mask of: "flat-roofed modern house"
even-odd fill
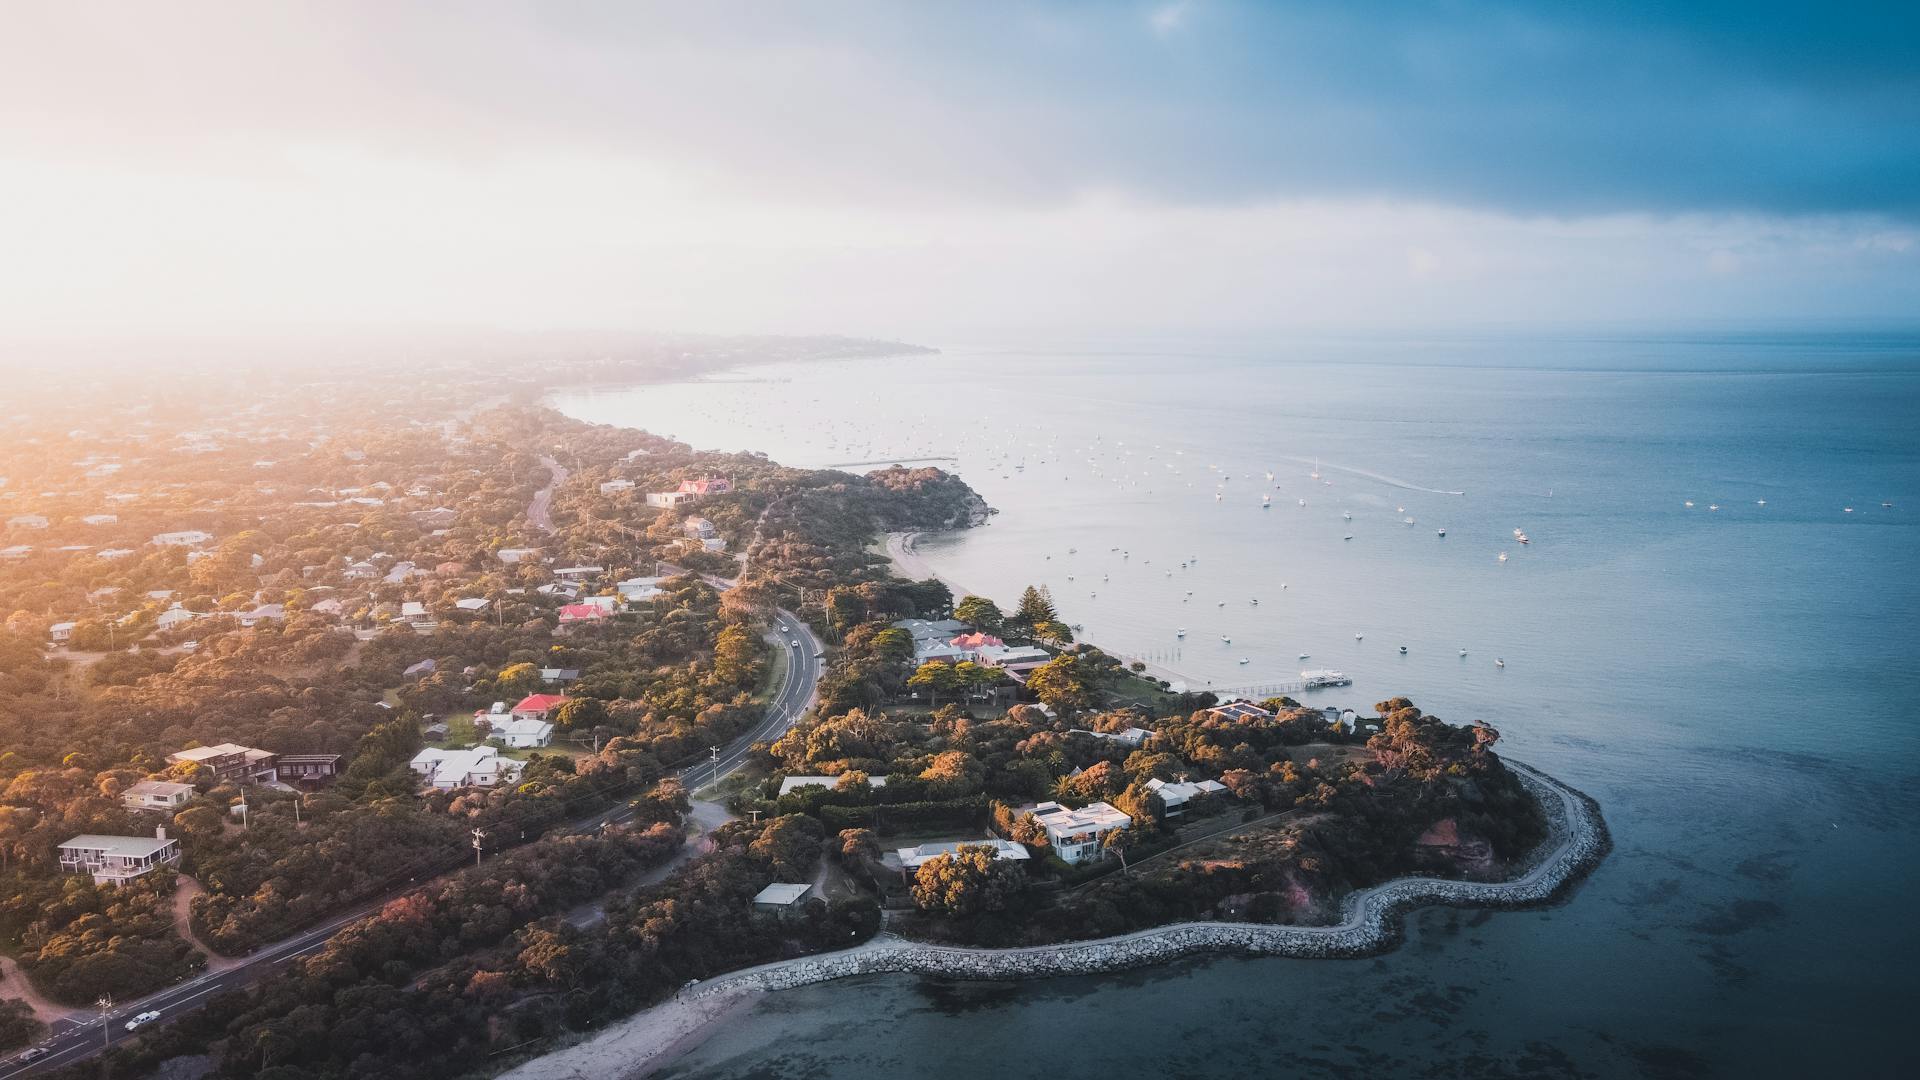
[[[1250,702],[1236,699],[1204,710],[1219,719],[1227,721],[1273,719],[1273,713]]]
[[[272,781],[276,778],[275,767],[276,754],[230,743],[223,743],[212,746],[192,748],[169,754],[166,760],[171,764],[191,762],[211,769],[218,780],[251,783]]]
[[[194,787],[190,784],[148,779],[137,782],[121,793],[121,801],[127,808],[137,811],[154,811],[170,815],[185,805],[194,795]]]
[[[1104,855],[1102,844],[1106,834],[1133,824],[1128,815],[1102,800],[1077,810],[1068,808],[1056,802],[1045,802],[1035,805],[1030,811],[1047,834],[1054,852],[1064,861],[1075,864]]]
[[[320,785],[331,781],[338,775],[341,754],[299,754],[279,756],[275,765],[277,779],[284,783],[293,784]]]
[[[1161,797],[1166,817],[1179,816],[1185,812],[1190,801],[1199,797],[1225,794],[1228,790],[1225,785],[1215,780],[1203,780],[1195,782],[1168,782],[1154,778],[1147,781],[1146,786]]]
[[[791,917],[802,912],[804,902],[811,892],[812,886],[806,883],[774,883],[767,886],[754,896],[751,903],[753,911],[773,914],[783,917]]]
[[[153,838],[87,834],[76,836],[58,846],[59,864],[63,871],[89,874],[97,885],[119,885],[143,876],[162,866],[177,864],[182,856],[179,841],[165,836],[165,827],[158,827]]]
[[[957,853],[962,847],[986,847],[992,849],[994,861],[1030,861],[1031,855],[1025,845],[997,838],[988,839],[922,843],[916,847],[895,849],[894,854],[904,875],[913,875],[923,864],[940,855]]]

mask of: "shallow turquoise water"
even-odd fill
[[[1266,349],[951,349],[936,357],[751,369],[715,382],[569,394],[554,403],[580,418],[650,428],[711,448],[760,450],[793,465],[943,456],[1001,512],[986,529],[924,541],[920,550],[949,578],[1009,603],[1026,583],[1046,583],[1085,638],[1217,687],[1282,681],[1308,666],[1341,668],[1356,684],[1308,700],[1362,706],[1400,692],[1442,717],[1493,722],[1507,752],[1550,771],[1601,801],[1618,850],[1567,905],[1535,913],[1422,912],[1399,953],[1366,961],[1221,960],[1120,977],[984,987],[882,977],[774,995],[674,1068],[683,1076],[1110,1076],[1119,1072],[1317,1076],[1915,1075],[1916,1051],[1902,1029],[1914,995],[1917,789],[1914,638],[1920,623],[1920,341],[1896,337],[1728,336],[1671,339],[1304,343]]]

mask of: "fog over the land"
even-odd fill
[[[22,337],[362,327],[641,328],[743,332],[843,331],[927,339],[1022,333],[1259,333],[1295,329],[1882,319],[1920,312],[1920,21],[1913,8],[1785,4],[1609,5],[1604,14],[1561,5],[1238,4],[1193,0],[1158,4],[295,4],[11,5],[0,44],[0,335]]]

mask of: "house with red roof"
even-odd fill
[[[975,632],[960,635],[952,639],[950,643],[956,647],[970,650],[988,646],[1000,647],[1005,645],[1003,639],[981,632]]]

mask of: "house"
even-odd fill
[[[96,558],[103,560],[115,560],[125,558],[134,554],[134,550],[126,548],[108,548],[97,551]]]
[[[212,534],[199,530],[185,530],[155,534],[149,542],[158,546],[171,546],[196,547],[207,543],[213,539]]]
[[[275,754],[230,743],[223,743],[212,746],[190,748],[168,755],[166,759],[169,764],[192,763],[210,769],[218,781],[233,781],[243,783],[265,782],[275,779]]]
[[[579,669],[565,668],[542,668],[539,672],[542,682],[549,684],[564,685],[578,680],[581,673]]]
[[[19,544],[21,545],[13,545],[0,549],[0,559],[15,561],[27,558],[34,550],[31,545]]]
[[[704,539],[715,537],[717,533],[716,528],[710,520],[696,515],[685,518],[681,524],[683,534],[691,538]]]
[[[615,588],[622,598],[631,603],[647,602],[657,598],[664,593],[659,584],[667,578],[656,577],[635,577],[618,583]]]
[[[1275,716],[1272,712],[1244,700],[1236,700],[1217,705],[1205,710],[1215,718],[1229,723],[1250,721],[1271,720]]]
[[[403,584],[416,577],[430,576],[430,572],[423,569],[418,568],[414,562],[404,560],[394,564],[384,576],[383,581],[389,584]]]
[[[112,514],[97,513],[84,516],[81,520],[85,524],[91,526],[102,526],[118,523],[118,515]]]
[[[1066,863],[1075,864],[1102,857],[1104,853],[1102,843],[1108,834],[1133,824],[1128,815],[1102,800],[1077,810],[1070,809],[1052,801],[1036,804],[1029,811],[1044,830],[1055,853]]]
[[[410,761],[410,767],[436,789],[451,790],[462,787],[490,787],[516,778],[522,770],[522,763],[500,756],[497,748],[490,746],[479,746],[463,749],[425,748]]]
[[[351,563],[342,570],[342,576],[348,580],[372,580],[380,576],[380,572],[374,564],[364,561]]]
[[[510,715],[516,719],[544,719],[551,712],[569,699],[563,694],[532,694],[525,697],[512,708]]]
[[[962,634],[952,639],[950,644],[963,649],[975,650],[985,647],[1005,647],[1005,642],[997,637],[976,631],[971,633]]]
[[[633,481],[623,478],[601,483],[598,487],[599,492],[604,495],[612,495],[631,491],[635,486]]]
[[[751,902],[753,911],[772,914],[784,918],[796,916],[803,911],[803,903],[811,892],[812,885],[804,883],[776,883],[767,886],[754,896]]]
[[[670,509],[676,507],[685,502],[697,501],[698,497],[692,493],[677,492],[653,492],[645,494],[645,504],[651,507]]]
[[[829,789],[836,788],[841,778],[837,776],[815,775],[786,776],[781,782],[778,794],[784,796],[799,788],[809,786],[819,786]],[[883,776],[869,776],[867,782],[869,787],[877,789],[885,786],[887,779]]]
[[[1130,727],[1119,732],[1101,732],[1082,729],[1073,729],[1100,739],[1119,743],[1136,750],[1153,737],[1155,733],[1151,730],[1137,727]]]
[[[64,643],[69,640],[77,624],[73,621],[65,621],[52,624],[49,628],[49,640],[54,643]]]
[[[159,630],[169,630],[203,616],[199,613],[195,613],[185,609],[180,603],[176,602],[158,616],[156,620],[156,625]]]
[[[496,556],[502,562],[510,565],[517,564],[530,559],[538,555],[538,549],[524,548],[503,548],[496,551]]]
[[[261,622],[270,621],[279,621],[285,619],[285,609],[283,604],[263,604],[245,612],[237,613],[236,617],[243,627],[251,627]]]
[[[673,508],[684,502],[696,501],[705,496],[729,493],[732,489],[731,481],[721,478],[682,481],[675,491],[667,492],[647,493],[646,505],[665,508]]]
[[[454,606],[457,610],[470,613],[480,613],[490,606],[490,600],[483,598],[464,598],[456,601]]]
[[[310,609],[314,613],[333,616],[338,616],[343,613],[345,606],[344,602],[336,598],[327,598],[313,604]]]
[[[424,528],[432,529],[449,528],[457,522],[458,514],[455,510],[444,507],[436,507],[431,509],[414,511],[409,514],[410,519],[416,524]]]
[[[6,524],[8,528],[43,530],[49,528],[49,520],[46,516],[37,514],[22,514],[8,517]]]
[[[579,602],[562,606],[559,610],[559,621],[562,625],[584,622],[593,622],[610,618],[617,598],[609,597],[588,597]]]
[[[555,577],[564,580],[581,581],[604,573],[604,567],[593,565],[580,565],[554,569],[552,572]]]
[[[508,748],[532,748],[548,746],[555,726],[545,720],[528,717],[515,717],[503,725],[494,728],[493,737],[499,738]]]
[[[1146,786],[1160,796],[1166,817],[1178,816],[1185,812],[1187,803],[1197,797],[1223,794],[1228,791],[1225,785],[1215,780],[1204,780],[1196,782],[1167,782],[1156,778],[1148,780]]]
[[[190,784],[147,779],[135,783],[121,793],[121,801],[128,809],[138,811],[155,811],[170,815],[189,801],[194,793],[194,786]]]
[[[163,866],[178,864],[182,855],[178,840],[167,838],[165,827],[156,827],[154,838],[88,834],[76,836],[58,846],[59,864],[64,872],[90,874],[96,885],[118,885],[134,880]]]
[[[276,776],[282,783],[317,785],[331,781],[339,774],[340,754],[291,754],[281,756],[276,763]]]
[[[997,838],[990,839],[923,843],[917,847],[896,849],[894,854],[904,874],[913,874],[926,862],[940,855],[957,853],[961,847],[988,847],[992,849],[994,861],[1030,861],[1031,855],[1025,845]]]
[[[1014,675],[1022,675],[1053,660],[1052,654],[1041,648],[1028,646],[982,645],[972,649],[974,660],[981,665],[998,668]]]
[[[702,549],[709,552],[722,552],[726,550],[726,539],[718,537],[703,538],[699,542]]]
[[[405,601],[401,603],[400,618],[409,620],[426,618],[429,614],[426,606],[423,602],[415,601]]]

